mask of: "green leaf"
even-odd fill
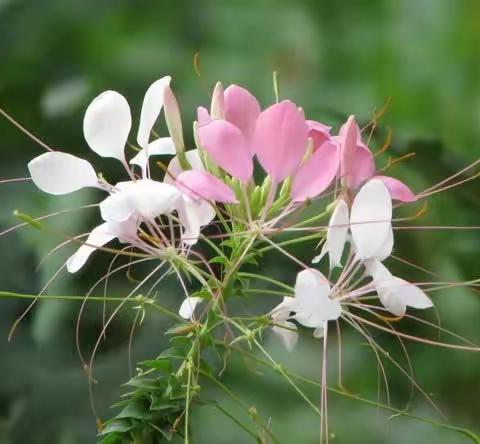
[[[141,366],[147,367],[148,368],[157,370],[162,372],[168,374],[172,372],[172,366],[171,362],[167,359],[156,359],[154,360],[148,360],[141,362]]]
[[[116,419],[114,418],[106,423],[105,427],[99,435],[105,435],[116,432],[120,433],[124,433],[129,431],[135,427],[128,419]]]
[[[150,378],[143,376],[136,376],[132,378],[124,385],[127,385],[135,387],[144,389],[157,390],[161,388],[161,385],[159,379]]]
[[[111,433],[100,441],[99,440],[98,444],[122,444],[123,441],[121,435],[117,433]]]
[[[180,359],[184,360],[186,352],[184,348],[182,347],[172,347],[163,351],[159,356],[159,358]]]
[[[130,418],[142,420],[149,417],[148,405],[146,401],[142,400],[135,400],[125,407],[116,417],[121,419],[124,418]]]

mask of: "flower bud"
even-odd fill
[[[180,112],[178,103],[173,92],[169,86],[166,86],[164,92],[164,106],[165,118],[169,133],[173,141],[177,154],[178,155],[182,155],[185,150]]]
[[[221,82],[217,82],[214,89],[212,97],[210,113],[212,119],[224,119],[225,117],[224,89]]]

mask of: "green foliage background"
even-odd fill
[[[216,80],[244,85],[253,91],[265,105],[273,101],[272,70],[279,71],[282,97],[289,97],[304,107],[308,116],[336,126],[351,112],[364,122],[391,97],[380,135],[388,125],[393,131],[392,156],[415,152],[417,157],[392,169],[392,175],[403,177],[419,192],[476,159],[480,150],[480,3],[476,0],[308,0],[178,1],[140,0],[0,0],[0,105],[51,146],[87,157],[111,177],[120,172],[112,162],[96,159],[82,139],[82,114],[91,97],[108,88],[125,93],[137,118],[145,88],[158,77],[171,73],[186,122],[192,122],[196,105],[209,103],[209,91]],[[86,379],[75,350],[74,331],[79,303],[44,302],[27,316],[10,345],[6,339],[11,323],[26,307],[25,301],[2,299],[0,309],[0,444],[71,444],[95,442],[95,425],[89,404]],[[480,431],[480,363],[478,355],[409,344],[417,380],[448,415],[450,422]],[[44,253],[61,241],[54,231],[84,232],[99,219],[94,209],[52,220],[53,232],[40,233],[28,227],[0,239],[0,289],[22,292],[38,292],[69,251],[58,254],[36,269]],[[227,383],[265,418],[271,417],[274,432],[286,443],[318,443],[318,420],[281,380],[267,373],[251,373],[241,361],[234,361],[225,375]],[[364,404],[330,395],[330,429],[338,443],[464,443],[468,438],[404,418],[387,419],[388,415]],[[398,232],[396,254],[440,274],[443,280],[467,280],[478,276],[478,231]],[[108,406],[120,395],[119,385],[128,378],[128,337],[135,311],[127,308],[111,329],[97,359],[95,399],[101,417],[109,416]],[[55,199],[35,191],[30,183],[1,185],[0,227],[5,228],[16,223],[11,211],[16,208],[35,216],[96,201],[96,193],[88,192]],[[479,225],[479,195],[477,182],[430,198],[427,215],[413,224]],[[460,289],[435,294],[435,299],[444,327],[478,341],[480,306],[478,294]],[[351,391],[376,400],[377,371],[374,356],[357,335],[346,334],[344,348],[344,382]],[[26,163],[42,150],[3,119],[0,123],[0,179],[26,176]],[[244,443],[249,438],[210,407],[197,407],[193,416],[194,443]],[[274,338],[266,338],[268,349],[285,364],[317,379],[320,373],[321,345],[305,336],[294,353],[286,354]],[[132,360],[146,359],[167,345],[163,333],[171,323],[152,312],[134,336]],[[62,275],[51,289],[50,294],[83,294],[108,266],[108,256],[99,254],[84,271],[74,276]],[[81,330],[82,344],[88,352],[100,329],[100,305],[89,305]],[[393,402],[402,407],[408,399],[409,386],[404,376],[388,365]],[[262,272],[295,280],[291,264],[273,255],[264,257]],[[172,308],[178,307],[182,295],[169,282],[159,290],[159,301]],[[412,412],[433,417],[433,411],[418,393],[410,405]],[[125,275],[111,282],[110,293],[118,297],[128,292]],[[391,263],[412,280],[428,280],[427,276],[397,263]],[[276,299],[244,302],[248,310],[272,307]],[[399,356],[395,341],[378,334],[378,340]],[[235,411],[222,394],[207,386],[208,394]],[[199,52],[201,77],[197,77],[191,60]],[[407,325],[415,334],[433,336],[432,331]],[[307,259],[313,254],[299,248],[295,253]],[[332,341],[332,362],[336,355]],[[336,383],[334,371],[329,380]]]

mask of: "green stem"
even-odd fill
[[[299,238],[291,239],[281,242],[277,243],[277,246],[281,246],[281,247],[307,241],[310,240],[321,238],[322,238],[326,235],[323,233],[315,233],[313,234],[307,235]],[[257,253],[264,253],[273,249],[275,248],[271,245],[257,249]]]
[[[85,300],[95,302],[126,302],[132,304],[143,304],[147,306],[150,306],[156,310],[168,316],[184,322],[184,319],[175,313],[159,305],[154,303],[147,299],[133,298],[128,299],[117,297],[89,296],[73,296],[51,295],[43,295],[41,296],[29,294],[22,294],[11,292],[0,292],[0,298],[22,299],[35,300],[35,299],[39,301],[46,300],[71,301],[84,302]]]
[[[221,406],[219,404],[215,404],[215,407],[226,416],[230,419],[238,426],[247,433],[251,436],[258,442],[260,443],[260,441],[257,435],[246,426],[243,424]]]
[[[412,414],[400,409],[361,397],[357,395],[349,393],[343,390],[333,388],[327,386],[327,390],[338,395],[370,405],[390,412],[396,415],[403,416],[408,418],[417,420],[436,427],[443,428],[460,433],[469,438],[476,444],[480,444],[480,437],[475,433],[470,430],[465,428],[447,424],[438,421]],[[277,371],[277,365],[259,358],[252,353],[239,347],[233,346],[228,346],[220,341],[215,344],[232,349],[241,353],[256,362],[274,371]],[[282,369],[286,374],[292,378],[296,379],[301,382],[321,388],[321,385],[319,382],[297,375],[293,372],[286,369]]]
[[[256,422],[259,427],[267,433],[268,433],[273,442],[278,443],[277,439],[273,436],[272,432],[263,424],[254,417],[252,417],[250,407],[224,384],[207,372],[200,370],[200,373],[216,385],[243,409],[244,409],[249,416]],[[258,437],[255,435],[256,439]]]
[[[290,286],[274,279],[273,278],[269,278],[265,276],[253,273],[239,272],[238,274],[239,276],[254,279],[262,280],[268,282],[284,289],[290,292],[291,293],[293,293],[294,289]]]

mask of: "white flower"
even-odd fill
[[[271,316],[273,321],[280,326],[274,331],[281,335],[284,342],[288,342],[288,348],[293,342],[292,331],[288,332],[287,328],[282,328],[281,325],[291,327],[291,323],[286,320],[291,319],[295,320],[302,325],[309,328],[314,328],[314,337],[319,338],[323,336],[323,330],[326,322],[332,320],[336,320],[341,316],[342,310],[340,302],[336,299],[332,297],[330,284],[324,275],[317,270],[311,269],[305,269],[297,274],[296,284],[294,289],[295,297],[285,297],[281,303],[272,310]]]
[[[168,137],[150,140],[152,129],[163,107],[165,90],[169,85],[171,78],[167,76],[153,83],[146,92],[142,108],[137,140],[142,150],[132,159],[130,163],[141,167],[143,179],[116,183],[114,187],[98,179],[94,169],[88,161],[66,153],[54,151],[42,154],[31,161],[28,166],[31,177],[36,186],[45,192],[58,195],[73,192],[86,187],[96,187],[107,191],[111,194],[100,203],[100,210],[102,218],[105,222],[92,230],[85,243],[67,261],[67,270],[73,273],[81,268],[95,249],[101,247],[117,237],[121,242],[137,243],[137,228],[144,220],[151,221],[162,214],[168,214],[177,209],[180,218],[188,218],[191,235],[198,237],[196,226],[206,224],[207,215],[212,218],[211,210],[196,202],[190,204],[193,210],[189,210],[189,205],[184,203],[185,199],[177,188],[172,184],[154,181],[148,178],[148,159],[151,154],[175,154],[172,140]],[[121,161],[133,177],[126,160],[125,149],[132,122],[130,108],[125,98],[116,91],[106,91],[98,96],[91,102],[86,111],[83,124],[84,136],[90,148],[100,156],[114,158]]]
[[[121,182],[115,185],[116,191],[100,203],[100,210],[102,219],[108,222],[122,222],[133,216],[149,221],[154,220],[158,215],[169,213],[176,209],[179,203],[180,193],[176,187],[165,183],[154,181],[150,179],[144,179],[135,181]]]

